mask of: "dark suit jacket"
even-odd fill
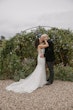
[[[55,60],[54,49],[54,45],[51,39],[50,39],[47,41],[49,45],[49,47],[45,48],[45,52],[44,56],[46,57],[46,61],[47,61],[51,62]]]

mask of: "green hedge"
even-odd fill
[[[54,71],[55,69],[55,79],[59,80],[68,81],[72,81],[73,83],[73,68],[69,66],[64,66],[61,64],[57,65],[56,64]]]
[[[63,66],[66,66],[66,67],[62,67],[62,71],[61,69],[61,65],[57,67],[57,66],[55,67],[57,72],[56,71],[57,75],[56,73],[56,79],[64,79],[69,80],[68,78],[69,76],[70,77],[72,73],[70,72],[71,71],[72,71],[70,68],[72,68],[73,66],[73,61],[72,63],[73,57],[73,33],[71,31],[67,30],[53,28],[49,30],[45,30],[44,28],[38,28],[34,31],[26,33],[25,31],[21,32],[22,33],[17,34],[12,38],[8,40],[4,40],[4,43],[3,41],[2,46],[0,50],[0,79],[10,79],[19,80],[20,78],[24,78],[28,76],[34,69],[36,64],[37,52],[37,51],[34,46],[34,42],[36,38],[36,34],[37,30],[42,34],[45,33],[47,33],[52,40],[54,44],[54,48],[56,60],[55,61],[55,65],[59,65],[59,64],[63,63]],[[66,73],[70,73],[70,76],[68,74],[68,77]],[[27,62],[25,62],[25,59],[27,59]],[[68,66],[69,64],[68,68],[67,67],[67,64]],[[70,70],[70,71],[68,69],[69,67]],[[58,68],[58,72],[57,70]],[[71,79],[70,81],[72,81]],[[60,73],[62,74],[59,74]]]

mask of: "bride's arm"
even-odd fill
[[[45,44],[41,44],[40,43],[39,48],[44,48],[49,47],[49,45],[47,41],[48,40],[44,40]]]

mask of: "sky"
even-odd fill
[[[73,30],[73,0],[0,0],[0,36],[2,35],[6,37],[7,38],[9,38],[15,35],[15,34],[25,30],[25,29],[37,26],[47,26],[56,27],[60,28]]]

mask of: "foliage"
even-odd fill
[[[45,30],[45,29],[40,27],[35,30],[30,31],[32,32],[28,32],[22,31],[21,33],[17,33],[14,37],[8,40],[5,40],[2,44],[2,46],[0,50],[0,79],[4,79],[11,78],[9,79],[19,80],[20,78],[24,78],[28,76],[34,69],[36,65],[37,51],[34,46],[34,42],[36,38],[37,33],[42,33],[40,34],[47,33],[52,40],[54,44],[55,57],[56,57],[55,63],[56,65],[61,63],[62,62],[64,66],[69,65],[73,67],[73,61],[72,63],[73,57],[73,33],[71,31],[67,30],[53,28],[49,30]]]
[[[61,64],[57,65],[55,67],[55,79],[60,80],[58,79],[65,81],[72,81],[73,83],[73,68],[69,66],[64,66]]]
[[[48,31],[49,36],[51,37],[54,43],[54,48],[56,60],[55,64],[56,63],[57,64],[63,62],[64,66],[65,66],[70,63],[71,59],[73,59],[73,33],[68,30],[64,30],[60,29],[61,30],[54,28],[56,29],[50,29],[52,30]]]

